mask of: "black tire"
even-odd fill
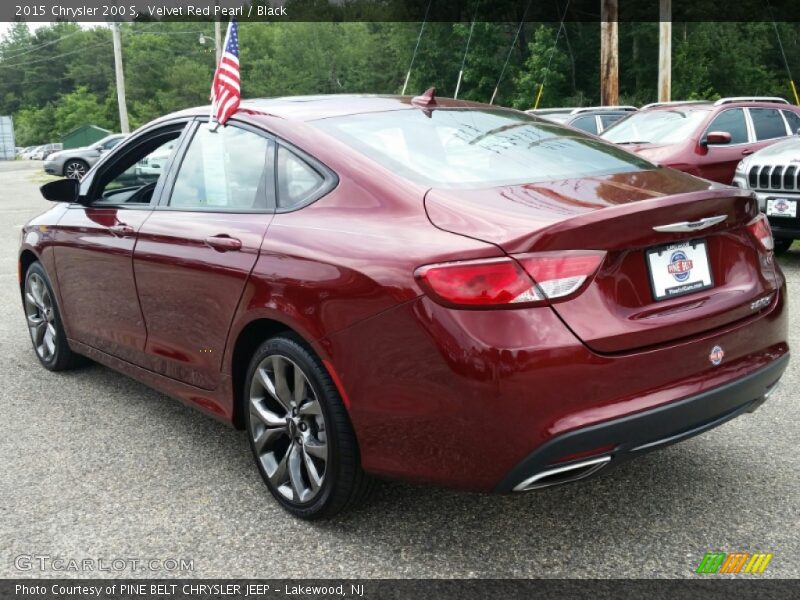
[[[26,321],[36,355],[42,365],[50,371],[61,371],[76,368],[85,364],[88,360],[70,349],[64,329],[58,305],[46,272],[42,265],[37,261],[30,265],[25,274],[25,286],[23,290],[23,306],[25,311]],[[45,303],[39,301],[34,295],[29,296],[35,281],[38,289],[42,283],[50,300]],[[44,342],[44,336],[48,335],[47,330],[50,326],[56,335],[50,337],[52,344],[52,349]],[[33,312],[38,312],[42,321],[38,326],[34,324]],[[40,343],[37,343],[36,336],[42,325],[45,330]],[[44,352],[39,348],[45,348]]]
[[[65,177],[78,180],[79,181],[84,177],[89,168],[89,164],[80,159],[71,159],[64,164],[63,171]]]
[[[353,429],[337,388],[319,358],[302,340],[288,333],[271,338],[260,345],[252,357],[245,380],[242,399],[248,437],[256,464],[265,483],[275,499],[294,516],[308,520],[328,519],[363,502],[373,488],[374,480],[362,470],[358,445]],[[320,418],[316,416],[304,417],[302,408],[296,409],[294,413],[287,412],[285,428],[268,424],[256,415],[250,397],[256,397],[255,402],[268,402],[275,407],[274,417],[286,403],[276,403],[276,397],[270,397],[263,384],[263,375],[254,383],[256,370],[275,360],[291,369],[300,368],[310,389],[308,397],[318,401],[324,427],[318,427],[317,438],[324,432],[327,454],[322,482],[316,490],[304,490],[316,494],[304,502],[296,492],[290,466],[284,466],[285,476],[292,481],[279,486],[270,479],[266,464],[272,465],[274,478],[278,479],[279,441],[264,443],[258,452],[256,438],[268,429],[275,432],[274,439],[284,440],[286,461],[288,461],[292,445],[297,440],[297,472],[305,475],[304,483],[311,481],[309,471],[302,460],[309,460],[300,436],[309,435],[313,423],[303,428],[304,423],[290,426],[291,414],[297,415],[296,419]],[[296,400],[297,375],[293,374],[292,390],[286,389]],[[312,400],[297,400],[297,406],[309,406]],[[273,448],[272,457],[266,458],[265,448]],[[284,370],[284,382],[289,380]],[[287,497],[287,488],[292,498]]]
[[[774,252],[777,256],[785,253],[789,250],[795,240],[782,238],[780,239],[774,239]]]

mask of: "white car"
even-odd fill
[[[63,145],[60,143],[45,144],[47,145],[38,146],[29,156],[30,159],[35,160],[45,160],[48,156],[63,149]]]
[[[787,251],[795,239],[800,239],[800,214],[797,209],[800,202],[800,136],[796,135],[785,140],[771,145],[743,159],[736,168],[733,184],[741,188],[754,191],[761,211],[765,213],[770,223],[775,241],[775,253],[781,253]]]

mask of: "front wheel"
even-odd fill
[[[27,324],[34,348],[40,362],[47,369],[53,371],[67,370],[79,366],[85,362],[84,358],[71,350],[68,343],[54,295],[45,271],[40,262],[33,262],[26,272],[23,301]]]
[[[261,475],[274,498],[293,515],[309,520],[329,518],[360,503],[370,491],[372,480],[361,468],[356,438],[337,389],[318,357],[295,336],[285,335],[266,340],[256,351],[250,363],[244,388],[245,415],[251,448]]]
[[[777,256],[785,253],[789,250],[792,245],[794,241],[793,239],[774,239],[774,252]]]

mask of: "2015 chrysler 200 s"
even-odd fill
[[[761,405],[788,364],[784,277],[773,259],[771,231],[750,193],[663,168],[594,137],[513,110],[435,98],[431,91],[418,97],[329,96],[248,101],[224,128],[208,127],[205,107],[173,114],[141,128],[96,164],[81,182],[63,179],[43,186],[44,196],[61,203],[24,226],[19,263],[24,310],[37,356],[47,370],[64,370],[87,356],[248,431],[258,470],[278,503],[304,519],[330,516],[362,499],[375,475],[477,490],[522,491],[584,478],[625,459],[700,433]],[[160,173],[143,174],[136,164],[170,143],[174,147]]]

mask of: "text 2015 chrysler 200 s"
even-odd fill
[[[289,511],[305,518],[329,517],[365,496],[373,474],[475,490],[523,491],[584,478],[635,455],[687,438],[760,406],[779,379],[788,361],[784,276],[773,260],[771,231],[751,194],[654,165],[604,141],[513,110],[437,98],[428,93],[417,98],[360,96],[300,97],[247,102],[224,128],[209,128],[205,108],[176,113],[146,125],[105,156],[81,181],[61,180],[42,186],[44,196],[60,203],[24,227],[19,263],[24,312],[39,361],[50,370],[66,369],[88,356],[248,431],[257,466],[273,496]],[[135,171],[138,162],[172,144],[163,168],[151,174]]]

